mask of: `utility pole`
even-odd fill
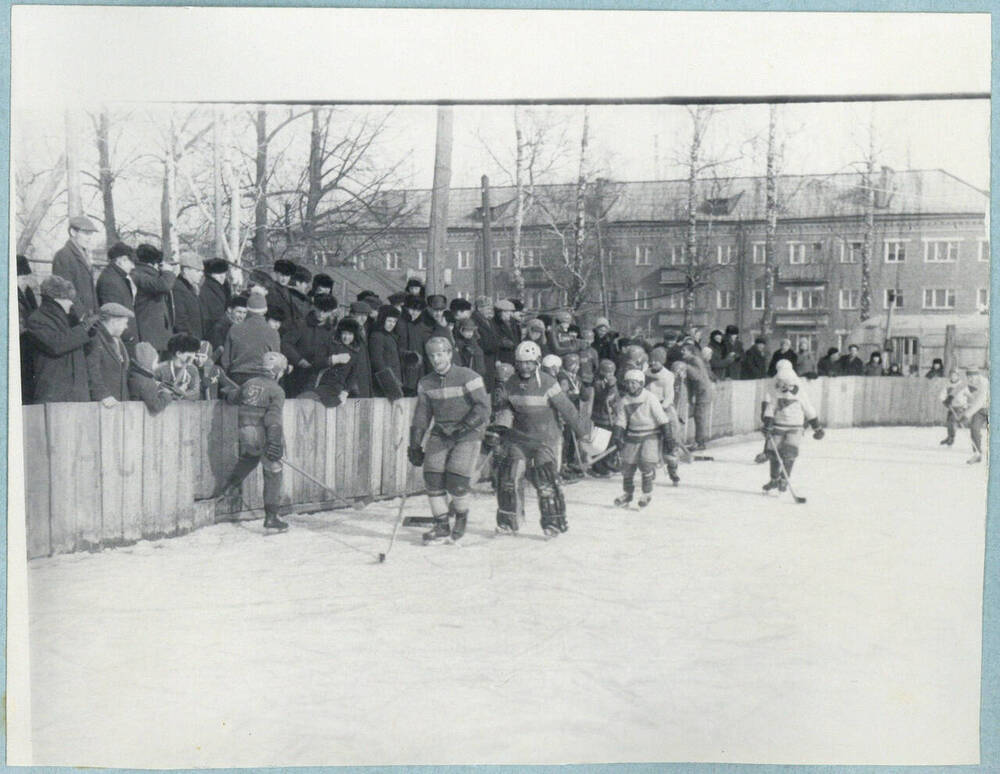
[[[477,282],[476,294],[493,298],[492,256],[491,211],[489,177],[484,174],[481,179],[483,218],[481,282]]]
[[[428,241],[428,256],[426,289],[429,294],[439,293],[440,289],[438,272],[446,257],[447,239],[448,199],[451,174],[451,162],[453,111],[450,106],[439,106],[437,113],[435,160]]]

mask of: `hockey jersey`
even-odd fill
[[[646,372],[646,389],[654,395],[664,409],[674,405],[675,395],[675,376],[670,370],[664,367],[657,372],[650,370]]]
[[[531,378],[523,379],[516,373],[498,386],[495,424],[508,428],[507,439],[513,443],[532,448],[545,446],[555,450],[562,436],[559,419],[568,424],[577,436],[586,437],[591,433],[589,423],[576,410],[565,393],[553,377],[539,370]]]
[[[458,424],[462,423],[482,436],[491,413],[490,400],[482,377],[471,369],[453,364],[445,374],[433,372],[421,378],[417,385],[417,402],[411,426],[411,433],[422,437],[433,420],[436,429],[450,435]]]
[[[283,407],[285,399],[285,393],[278,383],[268,375],[259,375],[249,379],[240,386],[238,390],[231,389],[226,396],[229,401],[238,405],[238,424],[239,428],[250,427],[264,427],[269,439],[280,440],[282,433]]]
[[[810,421],[816,418],[817,414],[806,392],[796,377],[792,380],[785,377],[778,377],[773,380],[771,391],[765,396],[763,416],[773,418],[775,426],[781,428],[802,428],[805,421]]]
[[[626,439],[633,441],[649,437],[658,433],[660,427],[669,423],[669,419],[658,398],[647,389],[643,389],[636,397],[628,394],[622,395],[615,411],[614,426],[626,429]]]

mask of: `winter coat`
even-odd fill
[[[24,290],[18,289],[19,330],[22,334],[26,329],[27,320],[30,316],[38,307],[37,297],[31,287],[26,287]]]
[[[172,292],[172,296],[174,312],[174,333],[186,333],[192,335],[200,341],[203,337],[203,325],[199,295],[199,290],[182,277],[178,277]]]
[[[831,359],[833,356],[827,355],[822,358],[820,358],[817,364],[817,372],[818,376],[828,376],[830,377],[839,375],[840,371],[838,362]]]
[[[244,321],[231,327],[227,335],[220,364],[227,373],[233,376],[256,374],[260,372],[262,354],[269,351],[280,351],[280,341],[278,332],[269,325],[261,314],[250,313]]]
[[[92,330],[92,338],[87,350],[90,372],[93,378],[91,386],[91,399],[98,401],[110,396],[120,402],[129,400],[128,383],[128,376],[131,359],[123,342],[110,335],[102,323],[97,323]]]
[[[90,342],[88,332],[77,321],[75,316],[68,315],[56,301],[43,297],[40,307],[29,317],[26,333],[33,353],[35,380],[34,403],[61,402],[88,402],[91,398],[91,384],[93,380],[87,357],[87,348]]]
[[[810,378],[814,378],[818,377],[817,366],[816,356],[810,351],[798,352],[798,363],[796,369],[798,374]]]
[[[727,336],[723,339],[726,364],[725,378],[736,380],[743,378],[742,373],[743,358],[745,357],[745,349],[740,339]]]
[[[288,324],[300,325],[304,323],[312,309],[312,305],[308,297],[294,289],[287,289],[289,299],[290,307],[292,311],[291,315],[288,319]]]
[[[786,351],[776,350],[773,354],[769,363],[768,370],[768,375],[773,377],[776,373],[776,365],[779,359],[784,359],[789,360],[797,373],[797,354],[792,350],[790,349]]]
[[[520,337],[515,323],[512,318],[507,324],[501,321],[499,312],[495,312],[491,325],[493,333],[497,341],[497,361],[514,365],[514,352]]]
[[[398,322],[394,331],[397,340],[401,362],[401,374],[404,390],[408,395],[415,395],[418,382],[424,374],[424,363],[426,359],[424,347],[429,337],[429,330],[423,323],[420,317],[415,320],[410,319],[408,311],[404,310]],[[409,354],[411,360],[413,355],[417,355],[416,362],[407,363]]]
[[[331,354],[349,354],[351,358],[350,362],[333,365],[326,365],[319,371],[309,386],[307,391],[315,394],[326,407],[331,408],[341,405],[340,394],[345,391],[351,394],[354,382],[353,374],[356,364],[357,347],[347,346],[337,339],[331,346]]]
[[[203,332],[207,337],[211,336],[214,329],[218,322],[225,317],[226,308],[232,294],[228,283],[221,284],[206,274],[199,293]],[[218,345],[213,344],[213,346],[221,346],[224,336]]]
[[[170,390],[160,383],[153,374],[132,361],[128,376],[128,392],[131,400],[141,400],[153,416],[160,413],[175,399]]]
[[[149,343],[159,352],[164,352],[173,329],[173,315],[171,307],[171,293],[177,278],[172,273],[160,270],[150,264],[138,264],[130,275],[137,288],[134,307],[139,339]]]
[[[869,362],[864,366],[864,375],[869,377],[874,376],[883,376],[885,372],[881,363]]]
[[[378,397],[390,397],[383,385],[394,381],[402,386],[402,369],[398,342],[394,334],[384,330],[384,324],[385,316],[380,313],[379,320],[379,327],[371,332],[368,343],[374,394]],[[390,393],[393,391],[390,385]]]
[[[470,339],[466,338],[456,333],[455,357],[455,363],[464,367],[471,369],[485,378],[486,367],[485,356],[475,336]]]
[[[692,352],[685,352],[684,361],[686,365],[686,379],[689,395],[696,397],[700,402],[710,398],[714,392],[710,371],[704,360],[699,355]]]
[[[483,374],[487,389],[491,394],[496,385],[496,363],[498,359],[499,340],[491,323],[480,311],[475,310],[472,315],[472,319],[476,324],[478,341],[484,355],[485,370]]]
[[[34,371],[32,349],[29,339],[25,334],[29,317],[39,307],[33,290],[29,287],[24,290],[18,289],[18,295],[19,311],[21,384],[22,396],[22,403],[27,404],[32,401],[34,392]]]
[[[223,346],[229,331],[232,326],[232,321],[225,315],[218,320],[212,328],[208,331],[207,338],[214,350]]]
[[[99,305],[110,303],[116,303],[134,312],[135,286],[128,274],[116,265],[112,263],[105,267],[98,277],[96,285],[97,300]],[[125,332],[121,338],[125,341],[134,341],[138,339],[138,330],[135,318],[130,318]]]
[[[745,351],[742,366],[742,379],[762,379],[767,376],[768,366],[767,356],[755,346]]]
[[[708,363],[714,380],[719,381],[724,379],[727,369],[725,346],[721,331],[713,331],[709,341],[708,347],[711,351],[711,357]],[[718,340],[716,340],[716,334],[718,334]]]
[[[281,335],[281,351],[288,357],[294,371],[285,378],[286,397],[296,398],[308,385],[325,365],[328,357],[333,353],[334,335],[334,327],[330,321],[320,324],[316,311],[310,311],[304,322],[286,330],[283,325]],[[299,365],[300,360],[306,360],[310,364],[308,368]]]
[[[602,337],[598,336],[595,330],[595,340],[593,346],[597,352],[600,359],[607,359],[616,362],[620,351],[618,344],[618,332],[610,331]]]
[[[362,334],[354,344],[357,348],[356,359],[353,370],[353,381],[355,386],[350,397],[363,398],[373,398],[373,376],[367,338]]]
[[[64,246],[54,255],[51,274],[63,277],[71,282],[76,290],[76,298],[73,303],[73,310],[82,319],[85,315],[93,313],[97,310],[98,304],[92,265],[89,257],[78,247],[71,240],[67,240]]]
[[[841,375],[852,376],[859,376],[864,375],[865,370],[865,366],[863,362],[860,358],[849,355],[841,358],[838,362]]]
[[[278,309],[283,310],[285,316],[283,326],[291,325],[296,318],[296,310],[293,306],[291,298],[291,292],[290,288],[281,285],[274,281],[268,288],[266,299],[269,312]]]

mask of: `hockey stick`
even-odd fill
[[[288,460],[283,458],[281,462],[311,482],[325,490],[328,493],[336,495],[335,491],[327,485]],[[360,503],[360,508],[363,508],[375,500],[370,496],[363,497],[354,502],[350,502],[340,497],[336,496],[332,502],[342,507],[357,508],[357,503]]]
[[[384,563],[393,546],[400,526],[403,520],[403,512],[407,501],[408,495],[404,494],[402,497],[394,527],[389,544],[385,551],[378,554],[378,563]]]
[[[684,461],[690,463],[693,461],[714,461],[714,457],[707,455],[693,454],[687,446],[680,439],[675,439],[675,442],[682,451],[684,455]]]
[[[798,496],[793,490],[790,479],[779,451],[772,435],[769,432],[766,437],[772,448],[776,456],[783,477],[787,484],[789,493],[792,495],[796,503],[801,504],[806,503],[806,497]]]

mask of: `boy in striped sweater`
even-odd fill
[[[790,476],[798,453],[806,420],[813,431],[813,438],[820,441],[824,436],[824,431],[821,427],[816,412],[800,382],[790,361],[786,359],[779,359],[776,365],[776,372],[771,393],[766,396],[763,405],[763,432],[765,436],[766,452],[770,465],[770,480],[762,487],[766,493],[776,488],[783,492],[787,487],[787,478],[782,473],[782,464],[786,475]]]
[[[637,469],[641,472],[642,492],[637,504],[641,508],[646,507],[651,500],[656,468],[661,463],[661,444],[665,443],[670,434],[669,419],[660,402],[651,392],[645,389],[645,376],[640,369],[631,369],[625,372],[623,379],[625,391],[616,409],[611,442],[621,449],[623,481],[623,494],[615,500],[615,506],[626,507],[633,500],[635,486],[634,476]]]

